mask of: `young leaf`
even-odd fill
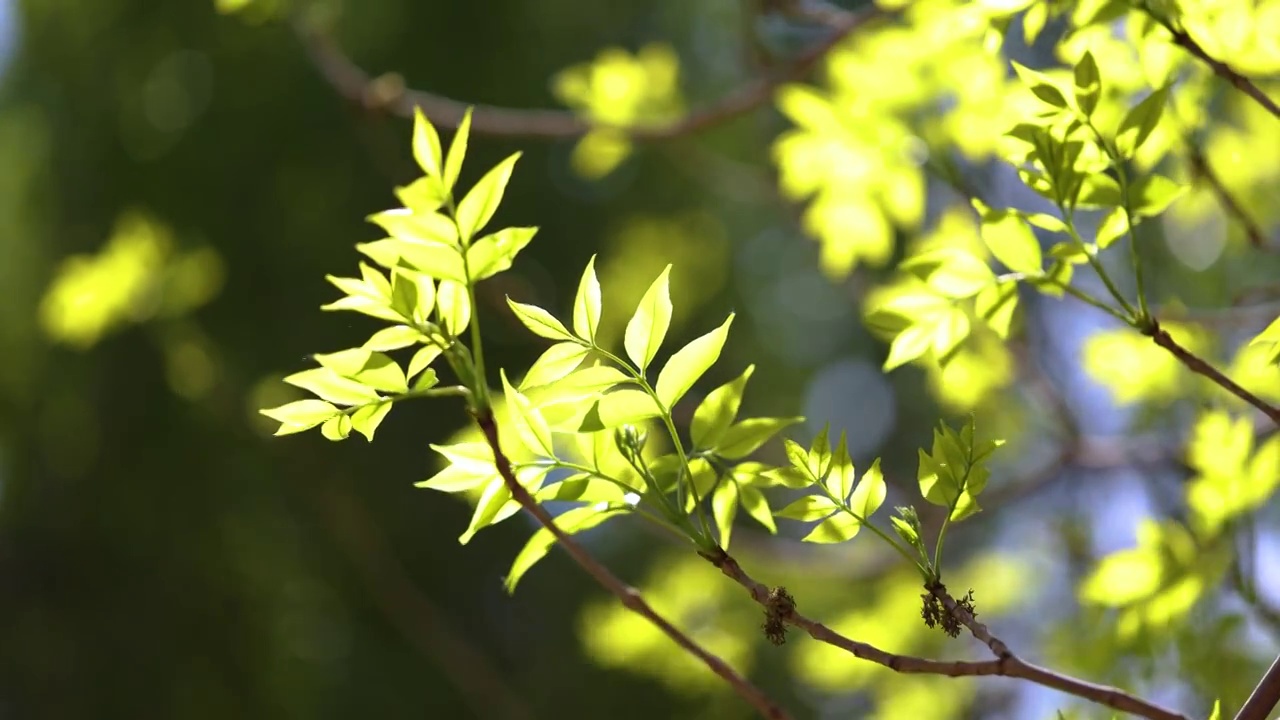
[[[848,453],[846,433],[842,431],[835,451],[830,461],[830,469],[826,481],[826,488],[842,503],[846,502],[854,486],[856,477],[854,465]]]
[[[577,368],[589,353],[589,348],[576,343],[562,342],[551,346],[534,362],[522,380],[520,386],[522,390],[552,383],[563,378]]]
[[[458,204],[456,218],[459,235],[465,246],[490,220],[500,204],[516,162],[521,156],[521,152],[516,152],[502,161],[482,177]]]
[[[846,541],[857,535],[862,525],[858,519],[847,513],[840,512],[826,519],[820,523],[807,535],[803,538],[804,542],[824,544],[832,544]]]
[[[712,507],[713,515],[719,536],[719,545],[726,551],[729,547],[733,523],[736,516],[738,504],[738,488],[736,483],[729,479],[719,484],[712,497]]]
[[[1104,217],[1095,234],[1095,242],[1099,249],[1106,249],[1127,232],[1129,228],[1127,216],[1123,207],[1115,207]],[[1079,254],[1082,261],[1087,261],[1086,250],[1082,247],[1072,247],[1070,255],[1063,258],[1074,260],[1074,255]]]
[[[438,176],[425,176],[417,179],[408,185],[395,188],[395,194],[404,207],[418,214],[428,214],[437,212],[448,200],[448,193],[444,188],[442,179]]]
[[[480,530],[499,521],[499,517],[505,507],[509,502],[513,504],[512,495],[503,478],[499,476],[490,480],[478,501],[468,528],[459,538],[459,543],[465,545]]]
[[[471,305],[466,284],[442,279],[436,292],[436,313],[446,331],[452,336],[457,337],[465,331],[469,324],[471,316]]]
[[[407,380],[403,371],[392,358],[380,352],[375,352],[360,348],[355,348],[328,354],[317,354],[313,357],[318,363],[342,376],[376,389],[387,392],[402,393],[408,391]]]
[[[754,371],[754,365],[750,365],[738,378],[717,388],[707,395],[695,411],[691,424],[691,438],[696,449],[711,449],[715,448],[737,415],[746,384]]]
[[[1056,82],[1043,73],[1030,69],[1016,62],[1012,62],[1013,68],[1024,84],[1028,86],[1032,93],[1043,102],[1058,108],[1064,109],[1068,107],[1067,99]]]
[[[1270,346],[1268,355],[1266,357],[1266,362],[1271,363],[1275,363],[1280,360],[1280,317],[1278,317],[1257,336],[1249,342],[1249,346],[1255,345]]]
[[[1122,157],[1127,158],[1132,157],[1142,145],[1159,123],[1167,100],[1167,88],[1160,88],[1129,110],[1121,122],[1116,135],[1116,147]]]
[[[550,429],[539,411],[520,393],[509,382],[503,369],[500,373],[507,405],[511,412],[511,418],[521,440],[528,450],[544,457],[554,457],[555,453]]]
[[[580,338],[590,343],[594,343],[602,311],[601,288],[594,268],[595,254],[589,261],[581,279],[575,300],[573,315],[573,321],[574,333]]]
[[[401,242],[395,246],[399,251],[408,246],[443,246],[451,250],[460,263],[457,229],[453,221],[439,213],[416,213],[407,208],[398,208],[369,215],[366,219],[378,225],[394,239]],[[366,253],[379,264],[386,265],[372,254]],[[422,257],[429,260],[432,256],[424,255]],[[449,272],[454,272],[452,265]]]
[[[405,325],[396,325],[377,331],[363,344],[362,348],[374,351],[386,351],[400,349],[411,346],[424,340],[423,336],[415,329]]]
[[[412,385],[412,391],[422,391],[436,386],[439,380],[435,369],[428,369],[419,376],[417,380]]]
[[[941,295],[951,298],[966,298],[975,294],[984,287],[994,281],[994,276],[987,264],[982,260],[968,252],[955,247],[948,247],[922,253],[901,263],[900,268],[917,275]]]
[[[427,119],[419,107],[414,107],[414,123],[412,147],[415,160],[426,175],[438,177],[441,173],[441,165],[442,153],[440,140],[437,131]]]
[[[1026,222],[1015,213],[1007,210],[990,212],[982,218],[981,237],[994,256],[1012,271],[1030,274],[1039,274],[1043,268],[1043,261],[1040,244]]]
[[[372,442],[376,429],[389,412],[392,406],[390,401],[370,404],[358,409],[351,414],[351,420],[354,430],[365,436],[367,441]]]
[[[631,507],[625,504],[600,503],[590,506],[574,508],[563,513],[555,519],[556,526],[567,534],[573,535],[599,525],[609,519],[626,511]],[[516,557],[504,581],[504,587],[508,593],[514,593],[519,580],[540,560],[544,557],[556,542],[555,537],[545,528],[539,528]]]
[[[1074,93],[1077,106],[1086,117],[1091,116],[1098,103],[1101,91],[1100,75],[1097,64],[1091,53],[1087,50],[1074,68]]]
[[[749,485],[738,484],[739,500],[743,508],[749,515],[772,533],[776,533],[776,525],[766,499],[762,492],[758,489]]]
[[[441,349],[436,344],[431,344],[423,347],[416,351],[409,363],[406,373],[406,377],[410,379],[429,367],[432,362],[441,354]]]
[[[825,495],[807,495],[796,500],[777,512],[775,517],[805,521],[811,521],[826,517],[838,509],[837,504]]]
[[[849,506],[852,511],[864,520],[868,520],[883,503],[887,493],[886,484],[880,466],[880,460],[878,457],[864,474],[850,498]]]
[[[341,412],[336,406],[322,400],[308,399],[293,402],[275,408],[259,410],[260,413],[281,423],[281,427],[275,432],[277,436],[302,432],[322,423]]]
[[[831,468],[832,456],[829,441],[829,424],[824,424],[823,428],[816,434],[807,453],[806,468],[814,478],[821,480]],[[789,455],[793,454],[789,450]]]
[[[1012,280],[997,283],[987,287],[975,297],[975,314],[985,323],[1002,339],[1008,339],[1017,308],[1018,296],[1017,282]]]
[[[1188,189],[1165,176],[1153,173],[1144,176],[1129,188],[1131,211],[1134,216],[1150,218],[1163,213],[1168,206],[1184,193]]]
[[[473,243],[466,251],[467,267],[473,283],[480,281],[509,269],[516,255],[529,243],[539,229],[535,227],[513,227],[503,229],[485,236]]]
[[[717,454],[728,459],[739,459],[750,455],[776,434],[790,425],[803,421],[803,417],[792,417],[790,418],[749,418],[733,425],[728,428],[718,443]]]
[[[598,420],[603,428],[610,428],[625,424],[633,424],[662,414],[661,409],[649,394],[640,390],[628,389],[621,389],[603,395],[596,404]]]
[[[378,399],[378,394],[374,389],[361,383],[342,376],[325,366],[295,373],[284,378],[284,382],[309,391],[324,400],[339,405],[361,405]]]
[[[443,180],[446,191],[451,192],[456,185],[468,146],[469,133],[471,125],[472,108],[468,107],[458,127],[450,146],[443,168]]]
[[[716,329],[694,340],[671,356],[659,374],[655,387],[656,394],[665,407],[670,408],[686,393],[696,380],[704,374],[719,357],[728,334],[729,328],[735,316],[731,313],[725,321]]]
[[[574,337],[564,326],[564,325],[547,311],[534,305],[515,302],[508,297],[507,302],[515,315],[525,327],[538,336],[559,341],[564,340],[573,341]]]
[[[642,298],[625,331],[624,346],[629,357],[643,373],[656,354],[662,343],[669,328],[672,314],[672,306],[669,294],[669,275],[672,265],[667,265]]]
[[[347,414],[342,414],[330,418],[323,423],[321,427],[321,433],[327,439],[333,441],[341,441],[349,436],[353,426],[351,418]]]

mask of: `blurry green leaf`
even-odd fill
[[[1002,339],[1008,339],[1015,315],[1018,301],[1018,287],[1016,281],[1005,281],[985,287],[975,298],[975,314],[985,323]]]
[[[844,542],[856,536],[862,525],[858,519],[846,513],[841,512],[831,516],[821,522],[807,535],[803,538],[804,542],[824,544],[830,544]]]
[[[534,305],[515,302],[508,297],[507,301],[513,312],[525,327],[538,336],[554,340],[574,340],[574,336],[565,328],[563,324],[547,311]]]
[[[566,534],[573,535],[599,525],[607,520],[628,510],[629,506],[622,504],[600,504],[571,509],[554,518],[556,526]],[[516,557],[504,581],[504,586],[508,593],[513,593],[520,579],[540,560],[545,556],[556,541],[550,531],[542,526],[530,539]]]
[[[1056,82],[1043,73],[1028,68],[1015,61],[1012,64],[1015,71],[1023,82],[1037,98],[1050,105],[1064,109],[1068,107],[1066,97]]]
[[[284,382],[309,391],[326,401],[340,405],[360,405],[378,399],[378,394],[374,389],[354,380],[342,376],[330,368],[320,367],[295,373],[284,378]]]
[[[461,335],[469,325],[472,309],[467,286],[463,283],[455,282],[448,280],[441,280],[436,292],[436,312],[445,330],[454,337]]]
[[[930,327],[922,325],[914,325],[904,330],[895,337],[891,344],[888,355],[882,369],[886,373],[896,368],[920,357],[930,349],[933,339]]]
[[[432,362],[441,354],[441,350],[438,345],[431,344],[423,347],[417,350],[410,360],[406,374],[407,378],[412,378],[429,367]]]
[[[672,313],[672,305],[669,294],[669,276],[672,265],[667,265],[659,276],[651,285],[642,298],[635,312],[625,328],[624,346],[630,359],[636,363],[641,373],[645,371],[662,344],[670,325]]]
[[[342,414],[330,418],[323,423],[321,427],[321,433],[327,439],[333,441],[341,441],[349,436],[353,426],[352,420],[349,416]]]
[[[1097,64],[1091,52],[1086,50],[1079,62],[1074,66],[1074,92],[1076,103],[1079,108],[1086,117],[1091,116],[1097,105],[1100,96],[1101,88],[1100,76]]]
[[[1100,224],[1095,235],[1095,241],[1098,248],[1105,249],[1113,244],[1116,240],[1121,238],[1127,233],[1129,228],[1127,215],[1123,207],[1117,207],[1108,212]],[[1063,252],[1063,259],[1075,259],[1078,255],[1083,262],[1088,260],[1083,244],[1073,248],[1070,253]]]
[[[695,411],[691,424],[690,433],[695,449],[714,449],[736,417],[747,382],[754,371],[754,365],[750,365],[739,377],[717,388],[706,396]]]
[[[1175,200],[1185,192],[1187,188],[1164,176],[1153,173],[1142,176],[1130,189],[1130,205],[1133,215],[1139,217],[1154,217],[1160,214]]]
[[[458,204],[456,216],[459,235],[465,246],[489,222],[501,202],[516,162],[520,158],[522,153],[516,152],[502,161],[482,177]]]
[[[735,482],[729,481],[723,481],[715,491],[712,497],[712,512],[718,533],[720,546],[725,550],[729,549],[733,523],[736,517],[738,502],[738,488]]]
[[[775,517],[805,521],[813,521],[827,516],[839,509],[834,501],[824,495],[807,495],[796,500],[777,512]]]
[[[739,459],[747,456],[754,452],[772,437],[785,428],[803,420],[799,416],[789,418],[749,418],[730,426],[724,433],[718,444],[717,454],[728,459]]]
[[[525,375],[520,386],[522,390],[551,383],[563,378],[579,366],[589,353],[589,348],[576,343],[562,342],[551,346],[536,360]]]
[[[719,357],[735,315],[731,313],[718,328],[694,340],[673,354],[659,373],[655,386],[655,392],[664,406],[670,409],[711,366]]]
[[[1076,200],[1076,206],[1082,208],[1092,208],[1115,207],[1123,205],[1123,199],[1118,182],[1108,174],[1101,172],[1097,172],[1086,175],[1081,185],[1080,192]]]
[[[389,412],[392,406],[390,400],[385,402],[369,404],[358,409],[351,414],[351,421],[353,429],[365,437],[367,441],[372,442],[376,429]]]
[[[1128,111],[1121,122],[1116,135],[1116,148],[1122,157],[1129,158],[1133,156],[1160,122],[1167,99],[1167,88],[1162,88],[1151,94]]]
[[[505,396],[512,421],[522,442],[528,450],[544,457],[556,457],[550,429],[545,420],[524,395],[519,392],[509,383],[504,369],[500,373]]]
[[[594,268],[595,254],[589,261],[581,279],[575,300],[573,315],[573,325],[575,334],[587,342],[594,343],[602,311],[601,290]]]
[[[446,458],[450,464],[440,472],[427,480],[416,483],[415,486],[450,493],[469,491],[491,480],[497,476],[491,449],[485,441],[444,446],[440,445],[430,445],[434,450]]]
[[[410,346],[423,340],[423,336],[415,329],[405,325],[395,325],[375,332],[363,345],[364,349],[375,351],[386,351],[400,349]]]
[[[435,370],[428,368],[418,376],[417,380],[413,382],[411,390],[415,391],[421,391],[435,387],[438,383],[438,377]]]
[[[395,194],[404,207],[417,214],[428,214],[436,212],[449,201],[448,192],[444,187],[442,179],[438,175],[420,177],[408,185],[396,188]]]
[[[510,268],[515,257],[531,240],[539,229],[535,227],[512,227],[503,229],[485,236],[474,242],[467,250],[467,267],[473,283],[486,279]]]
[[[455,133],[448,152],[443,169],[443,179],[446,190],[451,192],[456,185],[467,150],[472,116],[472,108],[468,107]]]
[[[459,538],[459,543],[465,545],[480,530],[494,523],[505,505],[512,500],[512,495],[503,478],[499,476],[490,480],[478,501],[468,528]]]
[[[926,252],[908,259],[900,264],[900,269],[911,272],[924,280],[939,293],[949,298],[964,298],[972,296],[984,287],[994,281],[994,276],[987,264],[982,260],[959,248],[947,247]]]
[[[878,457],[864,474],[854,490],[849,502],[850,509],[857,515],[865,520],[869,519],[884,502],[887,492],[886,484],[880,466],[880,460]]]
[[[1012,271],[1028,274],[1040,274],[1043,263],[1040,245],[1034,234],[1023,219],[1011,211],[991,211],[982,219],[981,232],[982,239],[995,257]],[[991,287],[988,282],[983,289]]]
[[[1280,316],[1275,320],[1257,336],[1250,341],[1249,345],[1270,345],[1269,353],[1266,357],[1268,363],[1275,363],[1280,361]]]
[[[420,108],[414,107],[413,152],[416,161],[426,175],[437,177],[441,175],[442,167],[441,163],[443,157],[440,140],[437,131],[427,119]]]
[[[640,390],[623,389],[604,394],[597,403],[599,420],[604,428],[610,428],[625,424],[633,424],[663,414],[655,401],[649,394]]]
[[[275,408],[260,410],[260,413],[280,422],[281,426],[274,435],[278,436],[302,432],[318,425],[341,412],[338,408],[327,402],[311,399],[292,402]]]
[[[396,322],[402,319],[399,315],[388,307],[386,302],[362,296],[347,296],[336,301],[320,306],[323,311],[336,311],[345,310],[358,312],[376,318]]]
[[[460,266],[461,258],[458,242],[457,228],[452,220],[439,213],[416,213],[407,208],[398,208],[369,215],[367,220],[378,225],[399,243],[395,245],[399,257],[406,259],[404,253],[406,248],[412,248],[424,264],[438,263],[452,275],[461,275],[461,270],[455,268],[444,254],[435,255],[439,246],[451,251]],[[385,259],[366,252],[377,263],[387,265],[380,261]],[[426,272],[431,272],[425,268],[419,268]]]

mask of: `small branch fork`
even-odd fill
[[[1280,119],[1280,106],[1260,89],[1251,79],[1243,75],[1224,62],[1213,57],[1193,38],[1185,30],[1178,28],[1166,19],[1152,15],[1153,18],[1170,32],[1174,44],[1184,49],[1194,57],[1204,63],[1219,77],[1255,101],[1275,118]]]
[[[521,109],[471,104],[426,91],[406,88],[398,75],[371,76],[351,60],[331,38],[312,23],[295,18],[293,26],[315,68],[340,96],[368,110],[388,112],[403,117],[411,117],[417,106],[436,127],[456,128],[468,107],[473,107],[471,132],[496,136],[550,139],[579,137],[595,127],[588,121],[564,110]],[[872,7],[856,12],[832,10],[814,18],[831,29],[829,36],[806,50],[776,72],[752,80],[716,100],[668,124],[655,126],[623,128],[632,139],[642,141],[664,140],[697,133],[745,114],[768,103],[779,86],[800,80],[837,44],[851,33],[888,13]]]
[[[1213,366],[1177,343],[1156,321],[1152,320],[1149,327],[1142,331],[1151,337],[1155,344],[1165,349],[1192,371],[1205,377],[1264,413],[1271,421],[1280,427],[1280,409],[1255,395],[1239,385]]]

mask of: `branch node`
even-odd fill
[[[762,628],[766,637],[775,645],[779,646],[785,643],[787,630],[786,625],[787,621],[793,617],[796,609],[795,599],[784,587],[778,586],[770,589],[765,606],[765,614],[766,618]]]

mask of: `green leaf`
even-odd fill
[[[1151,94],[1128,111],[1121,122],[1116,135],[1115,146],[1123,158],[1131,158],[1147,139],[1160,121],[1167,99],[1167,88],[1161,88]]]
[[[707,395],[695,411],[691,424],[691,438],[696,449],[715,449],[736,416],[744,393],[746,384],[754,371],[754,365],[750,365],[738,378],[717,388]]]
[[[930,503],[950,508],[959,496],[959,491],[954,479],[929,455],[921,448],[918,452],[919,457],[918,474],[918,483],[923,497]]]
[[[1026,222],[1014,212],[1004,211],[992,211],[982,218],[981,237],[994,256],[1012,271],[1030,274],[1042,273],[1043,261],[1040,244]],[[983,289],[990,288],[989,282]]]
[[[587,342],[594,344],[602,312],[601,289],[594,267],[595,255],[593,255],[587,265],[581,279],[575,300],[573,315],[573,325],[575,334]]]
[[[1128,232],[1129,228],[1127,216],[1124,207],[1115,207],[1104,217],[1095,234],[1095,243],[1099,249],[1106,249]],[[1069,252],[1063,252],[1063,259],[1074,261],[1079,256],[1078,262],[1087,261],[1087,252],[1083,245],[1078,245],[1069,246]]]
[[[1272,363],[1276,363],[1280,358],[1280,316],[1257,336],[1250,341],[1249,345],[1271,345],[1270,351],[1265,362]]]
[[[597,403],[598,419],[602,427],[593,429],[611,428],[626,424],[633,424],[662,414],[661,409],[650,395],[644,391],[631,389],[620,389],[603,395]]]
[[[412,384],[412,391],[421,391],[435,387],[438,383],[438,377],[435,369],[428,369],[419,376],[417,380]]]
[[[837,504],[825,495],[807,495],[796,500],[777,512],[775,517],[805,521],[811,521],[826,517],[838,509]]]
[[[478,501],[468,528],[459,538],[459,543],[465,545],[480,530],[498,521],[499,516],[508,502],[512,501],[512,495],[503,478],[499,476],[489,481]]]
[[[810,533],[803,538],[804,542],[823,544],[832,544],[846,541],[856,536],[862,524],[858,519],[846,513],[837,513],[818,524]]]
[[[742,507],[749,515],[772,533],[776,533],[776,525],[764,494],[758,489],[749,485],[738,485],[739,500]]]
[[[451,192],[456,185],[467,150],[472,116],[472,108],[468,107],[464,113],[450,146],[443,169],[443,179],[446,190]]]
[[[423,347],[416,351],[410,360],[406,374],[407,378],[412,378],[422,371],[427,369],[430,365],[441,354],[441,350],[438,345],[431,344]]]
[[[831,468],[833,456],[829,442],[829,424],[824,424],[823,428],[815,435],[806,456],[806,467],[812,476],[819,479],[823,479]]]
[[[731,313],[718,328],[694,340],[671,356],[659,374],[655,387],[656,394],[665,407],[672,408],[675,404],[710,367],[719,357],[735,315]]]
[[[374,351],[386,351],[400,349],[413,345],[424,340],[423,336],[414,328],[404,325],[396,325],[377,331],[363,344],[363,348]]]
[[[260,410],[260,413],[281,423],[281,427],[275,432],[277,436],[302,432],[322,423],[341,412],[338,408],[331,404],[321,400],[307,399],[289,403],[275,408]]]
[[[590,352],[589,348],[576,343],[562,342],[551,346],[535,361],[523,378],[520,385],[522,390],[555,382],[562,379],[578,367]]]
[[[568,510],[555,518],[555,525],[566,534],[573,535],[597,526],[609,519],[629,510],[629,506],[622,504],[599,504]],[[543,527],[534,534],[516,557],[504,581],[504,586],[508,593],[514,592],[519,581],[531,568],[547,554],[556,541],[550,531]]]
[[[441,164],[442,154],[440,139],[436,130],[426,118],[420,107],[414,107],[414,123],[412,147],[416,162],[426,175],[436,177],[440,176],[442,168]]]
[[[454,337],[460,336],[469,325],[472,310],[467,286],[462,283],[442,279],[436,292],[436,313],[446,331]]]
[[[1221,720],[1221,703],[1220,699],[1215,699],[1215,701],[1212,712],[1208,719],[1209,720]]]
[[[968,298],[994,281],[994,275],[986,263],[970,253],[958,248],[946,247],[920,254],[905,261],[900,265],[900,269],[911,272],[926,282],[941,295],[952,298]]]
[[[1097,105],[1101,92],[1101,86],[1099,70],[1096,62],[1090,51],[1086,51],[1079,62],[1074,66],[1074,94],[1077,106],[1086,117],[1091,116]]]
[[[547,311],[534,305],[515,302],[508,297],[507,301],[517,319],[536,335],[553,340],[566,340],[573,341],[574,337],[564,326],[564,325]]]
[[[516,162],[523,153],[515,152],[486,173],[458,204],[456,216],[458,232],[465,246],[491,219],[501,202]]]
[[[738,489],[737,484],[731,481],[723,481],[715,491],[712,497],[712,512],[719,536],[719,545],[725,550],[729,549],[733,523],[736,517],[738,502]]]
[[[426,488],[448,493],[468,492],[498,476],[489,444],[482,442],[472,442],[445,446],[431,444],[432,449],[439,453],[449,461],[449,465],[428,480],[415,483],[415,487]]]
[[[1084,176],[1075,203],[1076,207],[1083,208],[1093,208],[1114,207],[1123,205],[1123,197],[1117,180],[1103,172],[1095,172]]]
[[[365,437],[367,441],[372,442],[376,429],[391,409],[392,405],[390,401],[366,405],[358,409],[351,414],[351,420],[353,429]]]
[[[1013,68],[1023,82],[1039,100],[1053,106],[1065,109],[1068,105],[1065,95],[1056,82],[1043,73],[1030,69],[1016,62],[1012,62]]]
[[[284,378],[284,382],[309,391],[322,399],[334,404],[351,406],[360,405],[377,400],[379,396],[374,389],[361,383],[342,376],[330,368],[320,367],[295,373]]]
[[[1130,205],[1132,214],[1137,217],[1154,217],[1164,212],[1167,207],[1188,189],[1165,176],[1152,173],[1144,176],[1129,188],[1130,192]]]
[[[1016,281],[1010,280],[988,286],[975,297],[975,314],[985,323],[1002,339],[1008,339],[1016,313],[1018,301],[1018,287]]]
[[[426,247],[413,252],[419,252],[424,262],[439,262],[447,267],[450,273],[461,273],[460,269],[456,269],[446,260],[435,260],[435,256],[429,254],[437,245],[452,250],[459,266],[461,261],[458,245],[457,228],[451,219],[439,213],[416,213],[407,208],[398,208],[369,215],[366,219],[378,225],[395,240],[400,241],[396,246],[396,257],[408,260],[404,255],[405,248],[416,247]],[[378,257],[371,253],[365,252],[377,263],[388,267],[394,264],[394,260],[390,264],[382,262],[386,257]]]
[[[510,384],[503,369],[500,373],[507,405],[511,412],[511,418],[520,438],[527,449],[544,457],[556,457],[550,429],[540,412],[532,406],[528,399]]]
[[[802,417],[791,417],[789,418],[748,418],[729,427],[718,443],[717,454],[728,459],[739,459],[747,456],[754,452],[777,433],[789,426],[802,421]]]
[[[361,296],[349,296],[321,306],[323,311],[337,311],[346,310],[358,312],[376,318],[395,322],[401,320],[400,316],[389,308],[385,302]]]
[[[624,346],[630,359],[636,363],[641,373],[645,371],[662,344],[670,325],[672,314],[672,305],[669,294],[669,275],[672,265],[667,265],[642,298],[635,312],[625,328]]]
[[[349,416],[342,414],[330,418],[321,425],[321,433],[327,439],[333,441],[341,441],[349,436],[353,426],[352,420]]]
[[[448,191],[444,188],[442,180],[439,176],[425,176],[417,179],[408,185],[396,188],[395,193],[403,206],[418,214],[427,214],[437,212],[448,200]]]
[[[870,469],[865,472],[849,500],[849,506],[852,511],[864,520],[868,520],[883,503],[886,497],[887,489],[880,466],[880,459],[876,458]]]
[[[406,375],[393,359],[383,353],[360,348],[355,348],[328,354],[317,354],[313,357],[324,367],[329,368],[338,374],[373,388],[387,392],[402,393],[408,390]]]
[[[882,369],[886,373],[920,357],[930,349],[933,339],[931,328],[925,325],[913,325],[900,332],[891,343],[889,352]]]
[[[467,249],[467,265],[473,283],[480,281],[509,269],[516,255],[532,240],[538,229],[534,227],[513,227],[503,229],[480,238]]]
[[[841,503],[845,503],[850,493],[853,489],[856,478],[855,467],[848,453],[846,432],[841,432],[837,447],[830,461],[830,469],[826,481],[826,487]]]

